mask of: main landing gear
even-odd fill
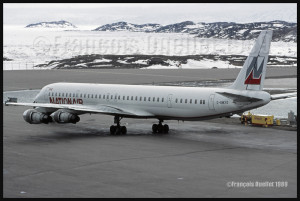
[[[126,126],[121,126],[120,124],[120,120],[124,117],[115,116],[114,119],[114,123],[117,125],[112,125],[110,128],[110,134],[113,135],[125,135],[127,134],[127,130]],[[168,133],[169,131],[169,126],[166,124],[162,125],[163,120],[159,120],[159,123],[157,124],[153,124],[152,129],[153,133]]]
[[[163,120],[159,120],[159,124],[154,124],[152,125],[152,129],[153,133],[168,133],[169,131],[169,126],[167,124],[163,125],[162,124]]]
[[[127,134],[127,130],[126,126],[120,126],[120,121],[122,118],[123,117],[115,116],[114,119],[114,123],[118,125],[114,126],[116,125],[112,125],[110,128],[110,134],[113,135],[121,135],[119,134],[125,135]]]

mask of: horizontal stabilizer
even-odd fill
[[[235,94],[230,93],[226,92],[215,92],[217,93],[233,100],[233,102],[254,102],[261,101],[262,99],[251,97]]]
[[[275,100],[284,99],[288,98],[297,97],[297,92],[292,92],[294,93],[289,93],[281,94],[271,95],[271,100]]]

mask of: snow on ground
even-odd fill
[[[92,62],[91,63],[105,62],[110,62],[113,60],[102,58],[104,59],[96,59]]]
[[[272,101],[266,105],[262,107],[251,110],[249,111],[253,114],[257,114],[274,115],[275,118],[287,118],[288,116],[288,112],[286,111],[293,111],[296,116],[297,114],[297,97],[292,97],[294,98],[282,99]]]
[[[154,65],[147,67],[141,68],[144,69],[200,69],[198,68],[207,69],[207,68],[210,69],[215,67],[218,68],[242,68],[239,66],[230,65],[228,61],[224,61],[218,60],[217,61],[205,59],[199,61],[197,60],[192,59],[188,59],[186,64],[180,64],[182,65],[178,67],[176,62],[169,60],[166,62],[170,64],[170,66]]]
[[[125,64],[131,64],[127,62],[122,60],[117,60],[117,62]]]
[[[170,66],[156,65],[152,65],[148,67],[144,67],[140,69],[179,69],[179,67],[175,66]]]
[[[236,33],[243,35],[241,34],[245,34],[243,33],[249,29],[241,29],[243,30],[240,30]]]
[[[148,60],[138,60],[131,63],[140,64],[147,64],[148,62]]]
[[[201,28],[205,26],[202,24],[195,24],[193,25],[186,25],[184,28],[192,29],[197,28]]]
[[[163,55],[176,55],[180,56],[187,55],[211,54],[226,55],[248,55],[254,43],[254,40],[238,40],[198,38],[194,35],[183,33],[154,33],[132,32],[123,31],[121,32],[107,32],[83,30],[78,30],[66,31],[54,29],[27,29],[23,27],[8,26],[4,25],[3,36],[3,56],[14,60],[5,62],[8,66],[12,63],[25,63],[42,64],[50,61],[69,58],[80,55],[93,54],[109,54],[124,55],[128,54]],[[270,55],[287,56],[297,57],[297,43],[289,42],[272,42],[271,46]]]

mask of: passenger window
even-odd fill
[[[82,94],[80,94],[80,98],[82,98]]]
[[[205,104],[205,100],[203,100],[203,104]]]
[[[162,98],[162,102],[164,102],[164,98]]]
[[[49,91],[49,95],[50,97],[50,93]]]
[[[153,97],[153,102],[155,102],[155,97]]]
[[[101,99],[101,94],[99,94],[99,99]]]
[[[125,100],[125,96],[123,96],[123,100]]]
[[[195,99],[195,104],[197,104],[197,99]]]
[[[87,97],[88,99],[89,97],[89,93]]]
[[[113,95],[111,95],[111,99],[113,99]]]
[[[103,99],[105,99],[105,95],[103,95]]]
[[[93,98],[93,94],[91,94],[91,98]]]
[[[73,93],[73,97],[75,97],[75,93]]]
[[[180,99],[180,103],[182,103],[182,99]]]
[[[57,93],[55,93],[55,96],[57,96]]]
[[[73,94],[69,93],[69,97],[72,97],[72,95]]]
[[[140,101],[142,101],[142,97],[140,97]]]
[[[178,101],[177,97],[175,100],[175,103],[179,102]]]
[[[133,100],[133,96],[131,96],[131,100]]]
[[[137,102],[138,97],[136,95],[135,99]]]
[[[187,99],[185,99],[185,103],[187,103]]]
[[[144,101],[146,101],[146,97],[144,97]]]
[[[117,99],[117,95],[115,95],[115,101]]]
[[[200,104],[202,104],[202,100],[200,100]]]
[[[57,96],[60,96],[60,92],[59,95]]]
[[[159,100],[159,96],[157,99],[157,102],[159,102],[160,98]]]
[[[52,92],[52,96],[54,96],[54,92]]]
[[[76,93],[76,97],[78,97],[78,93]]]
[[[151,98],[149,96],[148,101],[151,101]]]
[[[190,105],[192,103],[192,99],[190,99]]]
[[[129,100],[129,96],[127,96],[127,100]]]
[[[95,98],[97,98],[97,94],[95,94]]]

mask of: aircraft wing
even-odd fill
[[[225,92],[215,92],[217,93],[231,99],[235,102],[254,102],[261,101],[262,99],[251,97],[241,95]]]
[[[275,100],[284,99],[288,98],[297,97],[297,92],[292,92],[294,93],[287,93],[281,94],[271,95],[271,100]]]
[[[113,115],[131,116],[142,117],[149,117],[154,116],[154,115],[145,111],[139,110],[132,111],[130,110],[117,107],[108,105],[102,105],[88,106],[80,105],[60,104],[40,103],[25,103],[9,102],[4,103],[7,105],[25,106],[40,107],[44,108],[63,109],[72,110],[74,111],[90,113],[99,113]]]

